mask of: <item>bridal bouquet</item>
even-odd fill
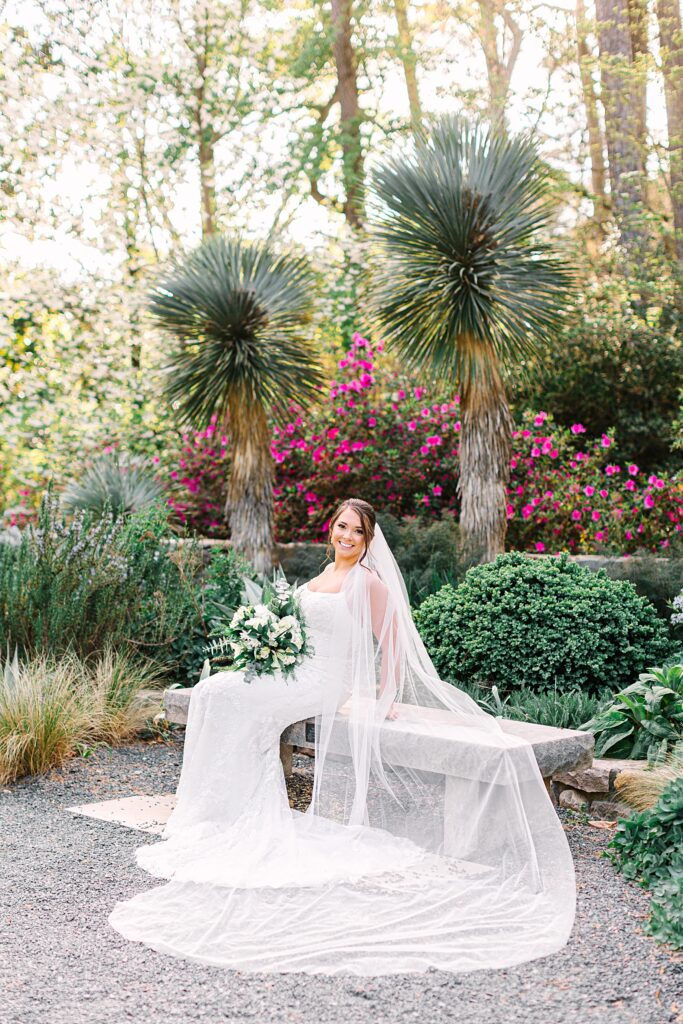
[[[278,670],[287,678],[311,650],[299,604],[294,595],[294,590],[281,575],[272,582],[267,582],[262,589],[249,580],[245,580],[253,601],[239,606],[228,621],[215,624],[207,650],[214,664],[234,670],[246,670],[246,681],[251,682],[254,676],[271,674]]]

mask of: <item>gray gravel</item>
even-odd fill
[[[88,758],[77,758],[51,776],[20,781],[0,792],[0,1018],[1,1024],[119,1024],[128,1020],[157,1024],[176,1022],[308,1022],[356,1024],[434,1024],[449,1020],[471,1024],[570,1024],[596,1021],[623,1024],[661,1024],[683,1021],[683,956],[663,949],[641,931],[649,900],[642,890],[624,881],[599,854],[610,835],[566,816],[565,823],[577,866],[579,892],[578,917],[569,945],[558,954],[510,969],[454,975],[433,971],[423,975],[365,979],[243,974],[175,959],[126,941],[109,927],[106,917],[116,901],[159,883],[133,865],[133,851],[146,837],[125,828],[66,813],[65,806],[139,793],[172,792],[175,787],[183,749],[179,738],[165,743],[140,743],[113,750],[101,748]]]

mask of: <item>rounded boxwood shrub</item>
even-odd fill
[[[666,623],[658,617],[653,606],[626,581],[612,581],[603,570],[594,571],[581,567],[567,556],[536,558],[519,553],[500,555],[494,562],[471,568],[457,589],[448,584],[426,599],[414,614],[418,629],[441,677],[458,685],[495,684],[503,693],[524,686],[541,690],[556,686],[561,689],[579,688],[595,694],[605,685],[620,690],[646,668],[660,663],[673,652]]]

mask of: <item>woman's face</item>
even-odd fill
[[[334,524],[331,539],[335,554],[339,553],[343,559],[359,559],[365,551],[365,541],[360,516],[352,507],[344,509]]]

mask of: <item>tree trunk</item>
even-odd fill
[[[664,80],[668,133],[669,179],[675,237],[675,246],[680,275],[683,280],[683,31],[679,0],[657,0],[656,10],[658,23],[662,66]]]
[[[399,55],[403,68],[409,102],[411,118],[413,129],[420,129],[422,121],[422,113],[416,75],[416,57],[413,47],[412,35],[409,22],[407,0],[394,0],[394,6],[398,30],[399,48]]]
[[[492,123],[505,124],[505,110],[512,76],[522,43],[524,33],[505,6],[505,0],[477,0],[480,14],[476,32],[485,57],[489,87],[488,116]],[[497,16],[504,22],[504,33],[500,36],[496,23]],[[506,53],[505,42],[505,29],[509,32],[511,40],[510,48]]]
[[[362,113],[360,108],[355,55],[352,42],[352,0],[331,0],[333,31],[333,53],[337,72],[340,109],[340,128],[343,163],[344,199],[343,210],[347,223],[354,228],[361,228],[363,220],[363,158],[361,134]]]
[[[594,83],[591,73],[591,55],[586,39],[586,14],[583,0],[576,1],[577,53],[583,99],[585,107],[591,169],[591,183],[594,200],[594,219],[600,226],[605,221],[607,209],[603,135],[599,119]]]
[[[612,203],[623,243],[633,258],[637,258],[642,254],[645,241],[645,232],[642,220],[643,205],[641,153],[639,143],[639,94],[633,62],[633,54],[628,17],[627,0],[596,0],[597,28],[601,67],[601,96],[605,114],[606,135]]]
[[[627,12],[633,64],[633,92],[636,102],[636,108],[634,114],[634,125],[640,161],[640,168],[643,181],[642,186],[643,195],[646,196],[647,134],[647,74],[646,67],[649,56],[648,35],[648,19],[647,0],[627,0]]]
[[[230,527],[232,545],[260,572],[270,573],[273,563],[273,462],[271,452],[271,433],[265,411],[259,406],[255,407],[235,398],[230,403],[227,429],[231,440],[232,462],[226,505],[226,514]]]
[[[205,83],[208,65],[209,43],[209,30],[208,11],[205,12],[203,47],[195,52],[196,71],[198,84],[193,91],[194,97],[194,117],[196,133],[200,184],[200,202],[202,233],[203,240],[215,234],[216,228],[215,156],[214,151],[213,128],[206,122],[206,87]]]
[[[467,561],[478,562],[490,561],[504,551],[507,526],[506,506],[507,502],[506,487],[509,482],[512,432],[514,427],[503,384],[496,367],[486,367],[474,381],[470,380],[461,387],[461,426],[459,492],[461,503],[460,526],[464,551]]]
[[[201,197],[202,240],[216,233],[216,206],[214,149],[212,143],[206,139],[206,129],[203,129],[200,122],[198,129],[200,133],[199,152],[199,166]]]

